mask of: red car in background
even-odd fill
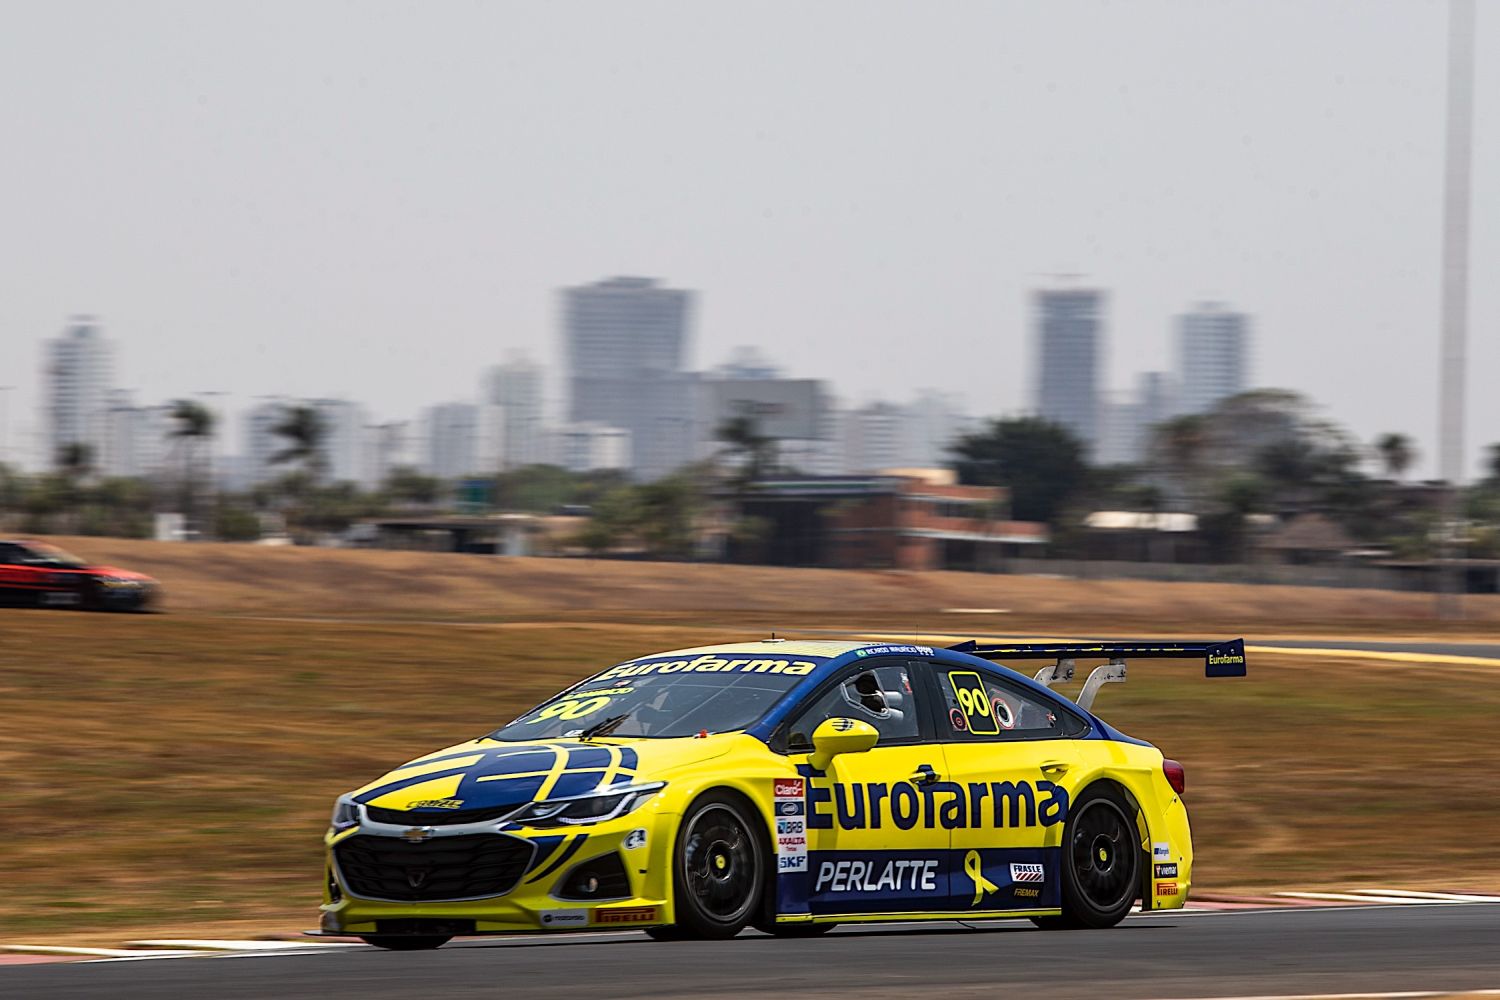
[[[0,540],[0,604],[36,607],[68,607],[92,610],[142,611],[148,609],[159,597],[160,585],[149,576],[111,566],[91,564],[54,545],[33,540]]]

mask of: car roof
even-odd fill
[[[647,654],[634,658],[640,660],[666,657],[695,656],[714,654],[735,654],[744,655],[755,653],[783,656],[812,656],[826,658],[833,658],[860,648],[889,645],[885,643],[843,640],[799,640],[764,639],[758,640],[708,645]]]

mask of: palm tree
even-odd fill
[[[60,446],[57,452],[56,461],[59,470],[68,480],[73,481],[85,478],[93,471],[94,465],[93,447],[86,443],[74,441]]]
[[[286,447],[272,456],[271,462],[278,465],[289,462],[297,462],[315,485],[320,481],[325,471],[326,461],[322,446],[326,435],[326,425],[317,408],[309,404],[299,403],[284,408],[280,420],[272,429],[272,433],[286,441]]]
[[[188,399],[176,399],[170,405],[169,417],[173,425],[169,435],[179,456],[181,467],[181,483],[183,516],[189,527],[197,527],[194,522],[197,509],[198,487],[211,477],[203,475],[204,459],[215,431],[216,416],[200,402]]]
[[[1375,441],[1375,448],[1388,475],[1399,482],[1415,460],[1416,453],[1410,438],[1402,433],[1391,432],[1382,435]]]

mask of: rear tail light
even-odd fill
[[[1163,773],[1167,781],[1174,791],[1180,795],[1185,792],[1185,770],[1179,762],[1171,759],[1163,759]]]

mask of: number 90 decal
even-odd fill
[[[552,719],[573,720],[595,713],[609,704],[612,699],[607,696],[597,696],[593,697],[566,699],[551,703],[538,710],[534,717],[526,720],[527,725],[535,724]]]
[[[950,671],[948,677],[969,732],[975,735],[994,735],[999,733],[1002,724],[990,699],[982,678],[976,671]],[[1003,710],[1008,729],[1015,724],[1007,704]]]

